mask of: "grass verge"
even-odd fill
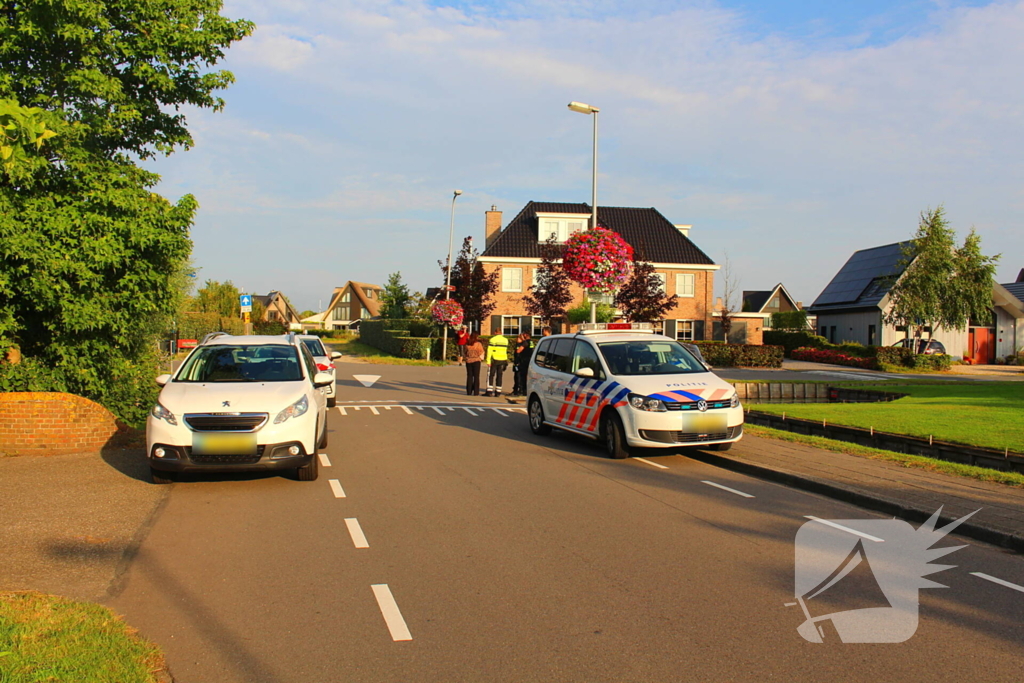
[[[358,341],[354,336],[337,340],[330,338],[324,340],[332,350],[340,352],[344,355],[357,357],[365,362],[373,364],[423,366],[442,366],[446,364],[440,361],[431,361],[402,358],[391,356],[380,350]]]
[[[112,681],[123,683],[155,683],[165,667],[163,656],[157,647],[145,641],[116,615],[103,606],[35,592],[0,592],[0,680],[4,683],[32,683],[53,682],[98,683]]]
[[[1017,487],[1024,488],[1024,474],[1012,472],[1004,472],[987,468],[948,462],[926,457],[897,453],[819,437],[810,436],[759,426],[747,424],[744,428],[745,433],[755,436],[798,443],[836,452],[860,456],[894,463],[901,466],[1002,484]]]
[[[980,383],[947,382],[923,384],[908,383],[880,385],[876,388],[910,395],[889,403],[816,403],[794,404],[771,403],[757,404],[756,410],[818,421],[825,420],[831,423],[927,438],[931,436],[942,441],[1024,453],[1024,432],[1021,428],[1021,417],[1024,413],[1024,383]]]

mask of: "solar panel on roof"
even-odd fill
[[[904,242],[855,252],[814,302],[812,306],[833,305],[857,302],[876,278],[894,275],[900,272],[900,263],[904,258],[903,250]],[[881,290],[873,302],[866,299],[859,303],[876,303],[885,292]]]

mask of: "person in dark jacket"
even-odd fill
[[[514,380],[513,396],[526,396],[526,382],[528,369],[533,350],[534,343],[529,332],[525,332],[519,335],[515,351]]]

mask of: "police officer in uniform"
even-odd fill
[[[485,362],[489,367],[488,372],[486,396],[501,396],[503,388],[503,375],[508,363],[508,353],[509,341],[500,331],[489,339]]]

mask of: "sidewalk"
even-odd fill
[[[918,523],[924,521],[939,508],[943,507],[942,520],[948,521],[980,509],[975,515],[957,529],[957,533],[967,537],[1024,552],[1024,489],[914,468],[904,468],[894,463],[824,450],[801,444],[747,435],[728,452],[701,451],[691,457],[722,467],[821,494]]]

